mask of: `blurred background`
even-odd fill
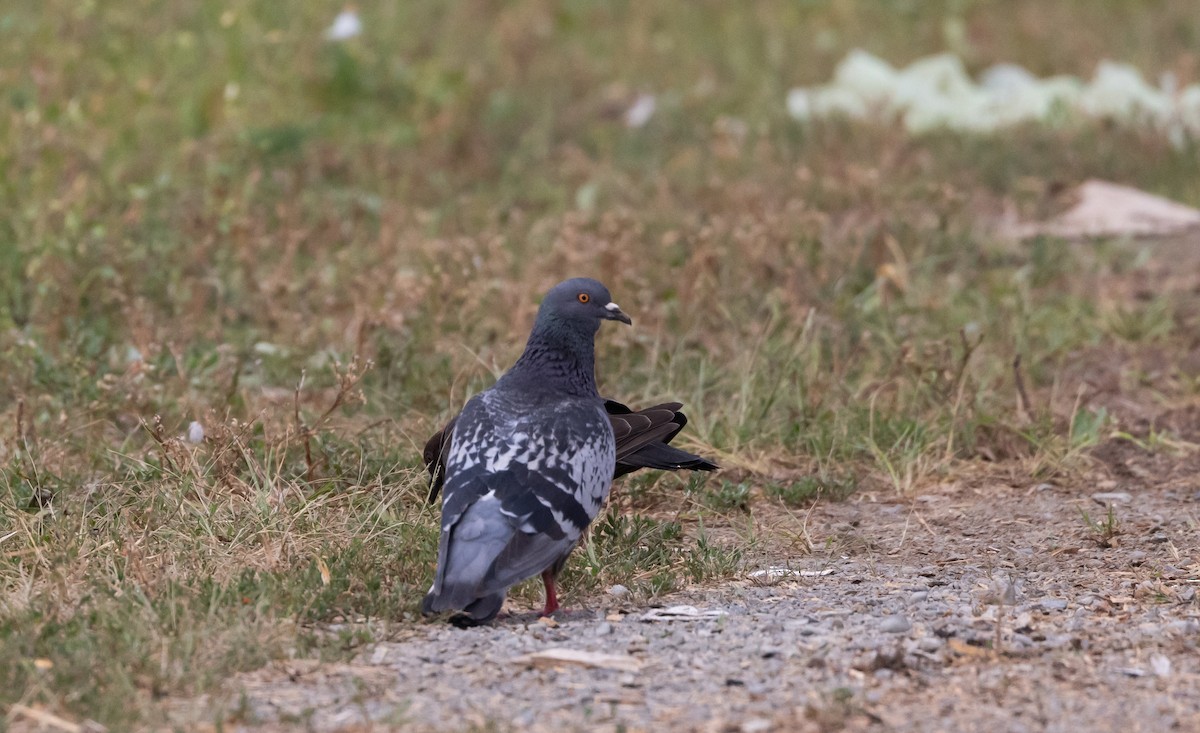
[[[274,621],[412,612],[430,568],[436,517],[421,508],[420,444],[450,413],[517,358],[542,292],[566,276],[603,279],[636,327],[603,330],[598,350],[602,391],[632,404],[680,398],[692,421],[681,441],[727,468],[709,485],[656,476],[632,482],[617,500],[624,510],[675,517],[670,525],[612,525],[605,536],[636,543],[647,526],[670,540],[634,592],[670,591],[682,554],[713,550],[687,531],[699,511],[710,528],[762,501],[796,505],[864,490],[907,493],[956,475],[1028,481],[1074,476],[1085,451],[1124,424],[1200,394],[1191,242],[1151,245],[1116,235],[1089,242],[1011,234],[1015,225],[1046,220],[1071,206],[1077,184],[1096,177],[1200,207],[1197,133],[1183,121],[1184,92],[1200,81],[1200,14],[1194,0],[816,0],[669,3],[584,0],[285,2],[270,0],[46,0],[7,3],[0,10],[0,455],[4,467],[0,537],[25,537],[30,548],[3,557],[5,657],[29,659],[69,638],[54,673],[81,692],[65,704],[118,722],[128,713],[115,690],[195,691],[291,648]],[[1017,64],[1037,79],[1067,75],[1083,90],[1104,60],[1123,64],[1112,108],[982,130],[935,122],[914,127],[887,106],[814,110],[792,92],[825,88],[856,48],[899,70],[933,54],[952,54],[950,82],[973,85],[994,64]],[[114,659],[154,659],[169,646],[174,663],[107,667],[73,605],[85,592],[94,618],[112,618]],[[567,570],[579,594],[617,581],[593,555]],[[730,530],[721,563],[689,565],[696,581],[730,572],[748,539]],[[0,668],[4,688],[37,696],[39,673],[17,664]],[[136,580],[148,600],[137,604],[111,590]],[[45,626],[47,608],[74,622]]]

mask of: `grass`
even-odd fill
[[[603,278],[638,326],[601,333],[599,370],[605,392],[633,403],[680,398],[692,422],[681,439],[726,467],[717,479],[632,476],[565,573],[568,604],[622,582],[641,598],[737,574],[754,535],[716,531],[775,501],[794,506],[864,490],[912,493],[967,468],[1003,461],[1012,476],[1069,475],[1121,421],[1078,390],[1101,366],[1124,360],[1176,375],[1146,381],[1162,403],[1195,398],[1179,334],[1196,323],[1188,293],[1169,290],[1129,299],[1112,284],[1150,267],[1138,249],[1117,242],[1079,248],[1044,239],[1014,247],[980,226],[1007,206],[1029,216],[1053,208],[1056,189],[1098,175],[1200,205],[1193,140],[1180,150],[1154,135],[1106,128],[1013,131],[1003,137],[905,136],[886,126],[791,123],[782,105],[789,86],[822,82],[847,50],[860,45],[897,63],[952,47],[975,69],[1018,59],[1036,72],[1087,74],[1107,56],[1194,81],[1200,22],[1190,0],[1061,2],[768,2],[684,12],[653,4],[359,2],[367,32],[344,46],[321,42],[330,8],[246,0],[154,4],[48,1],[0,10],[0,378],[0,703],[33,705],[119,729],[166,724],[165,700],[210,691],[234,673],[286,656],[345,657],[392,625],[412,623],[435,558],[436,512],[425,506],[418,450],[427,434],[517,357],[540,292],[568,274]],[[639,91],[658,95],[658,112],[643,129],[625,129],[619,114]],[[204,443],[183,439],[192,420],[204,425]]]

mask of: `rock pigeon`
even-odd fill
[[[431,589],[423,601],[422,613],[462,610],[454,621],[461,626],[488,623],[499,613],[509,586],[540,573],[546,588],[545,616],[557,609],[555,581],[568,556],[606,499],[615,473],[665,463],[708,462],[664,445],[687,421],[669,404],[646,416],[613,402],[608,408],[597,392],[594,371],[594,340],[603,319],[632,323],[602,284],[589,278],[567,279],[549,291],[541,305],[523,355],[492,387],[469,400],[459,415],[427,444],[425,455],[434,478],[430,498],[442,487],[443,503],[437,568]],[[612,412],[627,423],[623,444],[630,447],[622,470]],[[634,433],[653,434],[643,441],[629,440]]]
[[[677,402],[664,403],[636,411],[615,400],[605,399],[604,406],[613,428],[616,440],[616,460],[614,479],[643,468],[663,470],[690,470],[713,471],[719,467],[712,461],[669,445],[670,441],[687,425],[687,417],[681,410],[682,404]],[[452,418],[448,424],[429,438],[422,454],[430,477],[429,503],[436,500],[443,485],[445,468],[451,444],[447,437],[451,434],[458,418]]]

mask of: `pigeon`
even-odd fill
[[[681,470],[713,471],[720,467],[712,461],[669,445],[670,441],[687,425],[687,417],[681,410],[683,404],[676,402],[664,403],[636,411],[615,400],[605,398],[604,406],[613,428],[616,440],[616,461],[614,479],[643,468],[674,471]],[[444,472],[451,444],[447,437],[451,435],[458,417],[451,419],[443,428],[430,437],[424,448],[423,458],[430,477],[429,504],[437,499],[444,482]]]
[[[546,589],[544,617],[557,610],[556,579],[569,555],[606,500],[614,476],[644,467],[716,467],[708,461],[665,445],[687,422],[673,402],[640,413],[600,397],[595,384],[594,340],[603,320],[632,323],[599,281],[577,277],[556,285],[545,295],[522,357],[489,389],[471,398],[457,417],[429,441],[424,454],[432,476],[430,499],[442,492],[442,517],[436,574],[422,605],[423,614],[462,611],[451,620],[461,627],[489,623],[499,612],[510,586],[540,573]]]

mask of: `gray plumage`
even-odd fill
[[[583,278],[565,281],[551,290],[543,301],[524,352],[516,364],[489,389],[470,399],[454,423],[445,469],[438,565],[433,584],[422,605],[425,613],[462,609],[471,623],[485,623],[497,615],[509,586],[542,572],[547,588],[546,614],[557,608],[553,582],[567,557],[607,498],[616,461],[614,429],[596,389],[594,370],[594,339],[602,320],[630,321],[598,281]]]

